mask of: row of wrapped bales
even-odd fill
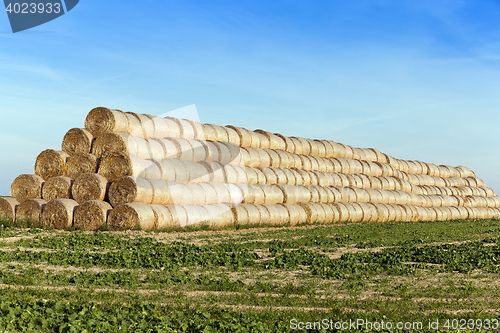
[[[500,218],[500,198],[467,167],[455,167],[396,159],[375,149],[357,148],[327,140],[317,140],[285,136],[260,130],[251,131],[240,127],[203,124],[189,120],[154,116],[97,107],[89,113],[85,121],[85,128],[73,128],[64,135],[61,150],[47,149],[37,156],[33,175],[21,175],[14,180],[11,188],[12,198],[0,199],[0,218],[32,220],[37,225],[50,228],[69,228],[95,230],[106,226],[119,229],[136,228],[155,230],[201,226],[216,228],[227,226],[266,225],[290,225],[312,223],[411,221],[489,218]]]

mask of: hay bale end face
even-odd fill
[[[74,213],[79,204],[75,201],[70,199],[54,199],[46,204],[45,208],[42,214],[42,219],[44,227],[48,229],[65,229],[69,228],[73,226],[73,219]]]
[[[154,211],[149,204],[136,202],[121,205],[115,208],[109,213],[108,224],[112,229],[133,229],[152,230],[156,228],[157,222],[157,218]]]
[[[48,201],[41,199],[31,199],[23,202],[17,207],[16,214],[16,220],[21,221],[29,221],[33,222],[33,227],[42,227],[41,220],[43,211]]]
[[[109,184],[106,179],[102,176],[98,174],[87,173],[79,176],[74,182],[72,188],[72,195],[75,201],[79,203],[83,203],[90,200],[97,200],[102,201],[106,199],[107,195],[107,191],[109,187]]]
[[[72,199],[72,190],[71,190],[73,183],[73,179],[66,177],[54,177],[47,180],[44,185],[42,189],[42,198],[48,202],[54,199]]]
[[[68,131],[65,135],[63,139],[62,146],[62,150],[71,156],[77,153],[90,153],[92,146],[93,136],[87,129],[83,128],[73,128]]]
[[[66,171],[66,163],[69,158],[69,156],[66,152],[62,151],[58,151],[53,149],[47,149],[38,155],[35,164],[35,173],[41,177],[45,180],[55,177],[64,175]]]
[[[85,202],[79,206],[77,208],[74,215],[74,225],[75,229],[82,230],[93,231],[98,230],[106,226],[108,216],[112,209],[111,205],[107,202],[94,200],[90,200]]]
[[[17,177],[13,182],[11,186],[11,193],[12,197],[16,199],[20,203],[26,200],[33,199],[42,199],[42,188],[44,184],[43,178],[37,175],[29,174],[24,174]]]
[[[12,198],[0,198],[0,219],[3,220],[15,220],[16,216],[16,210],[19,204],[19,203],[16,199]]]
[[[97,158],[93,154],[87,153],[77,152],[71,156],[67,162],[66,167],[66,172],[65,176],[74,179],[78,178],[81,174],[88,173],[97,173],[98,164],[99,162]]]

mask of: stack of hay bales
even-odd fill
[[[87,116],[84,128],[70,129],[64,137],[61,150],[48,149],[39,154],[35,163],[35,174],[16,177],[11,188],[12,198],[0,199],[0,217],[10,219],[30,219],[38,225],[53,228],[99,229],[107,225],[112,228],[138,228],[148,230],[204,226],[219,228],[229,226],[294,225],[305,223],[372,222],[500,218],[500,198],[469,169],[462,166],[456,167],[396,159],[375,149],[356,148],[332,141],[291,137],[259,130],[252,131],[241,127],[204,124],[184,119],[164,118],[104,108],[94,108]]]

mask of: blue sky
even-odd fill
[[[55,20],[24,32],[12,34],[6,13],[0,13],[0,195],[8,195],[13,178],[22,173],[32,173],[36,157],[43,149],[60,147],[63,136],[72,127],[83,127],[85,116],[93,107],[101,106],[157,115],[195,103],[201,121],[222,125],[231,124],[252,129],[259,128],[292,136],[328,139],[358,147],[374,147],[397,158],[421,160],[429,163],[468,166],[493,189],[500,193],[500,135],[497,128],[500,124],[500,3],[496,1],[281,1],[169,1],[165,0],[119,1],[82,0],[72,11]]]

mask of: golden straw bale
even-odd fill
[[[65,176],[75,180],[79,175],[85,173],[96,173],[98,168],[98,164],[99,162],[97,158],[93,155],[88,153],[77,152],[70,157],[66,164],[66,171]]]
[[[68,177],[52,177],[46,181],[42,189],[42,198],[48,202],[54,199],[73,199],[71,189],[73,184],[73,180]]]
[[[270,167],[277,168],[281,167],[281,165],[282,165],[280,156],[277,152],[277,150],[274,150],[270,149],[266,151],[270,158]]]
[[[42,220],[45,227],[51,229],[65,229],[73,226],[73,219],[74,213],[79,204],[76,201],[71,199],[54,199],[47,203],[43,211],[42,216]]]
[[[128,152],[137,155],[139,154],[137,141],[135,137],[127,133],[103,133],[96,138],[92,147],[92,154],[99,158],[103,157],[105,155],[109,152],[116,151]],[[144,152],[144,148],[140,150],[148,155],[148,156],[141,156],[144,158],[150,158],[149,151]]]
[[[286,203],[280,205],[285,208],[287,210],[288,214],[288,220],[290,225],[292,226],[308,222],[308,219],[307,214],[303,207],[299,205],[285,204]]]
[[[270,219],[270,224],[274,226],[281,226],[288,225],[289,223],[289,215],[288,210],[284,207],[280,205],[266,204],[267,205],[262,205],[268,210]]]
[[[143,202],[148,204],[152,204],[155,196],[155,192],[152,184],[150,180],[144,178],[140,178],[129,176],[124,176],[114,180],[109,187],[108,194],[109,201],[112,206],[115,207],[122,204],[134,202]],[[154,202],[167,205],[172,203],[171,201],[169,202]],[[164,183],[166,181],[158,181]]]
[[[37,175],[27,174],[23,174],[15,178],[11,186],[11,193],[12,197],[16,199],[20,203],[26,200],[33,199],[42,199],[42,189],[44,182],[43,178]]]
[[[299,138],[295,137],[289,137],[289,138],[293,144],[293,145],[295,148],[293,154],[300,155],[304,154],[304,150],[303,143]],[[305,149],[309,150],[310,149],[309,144]]]
[[[156,230],[162,230],[160,231],[175,229],[179,229],[180,227],[179,223],[177,218],[177,222],[170,208],[173,206],[161,205],[150,205],[152,210],[155,215],[156,223]]]
[[[197,137],[197,133],[196,131],[194,122],[186,119],[181,119],[170,117],[167,118],[170,119],[176,123],[177,123],[180,130],[180,138],[189,139],[191,140],[196,138]]]
[[[87,116],[85,120],[85,128],[95,137],[96,137],[103,133],[108,132],[127,132],[128,128],[128,121],[125,113],[119,110],[110,109],[102,107],[98,107],[91,110]]]
[[[283,138],[276,135],[270,132],[265,131],[260,129],[253,131],[264,136],[269,142],[268,148],[264,148],[262,147],[260,148],[267,149],[275,149],[286,150],[286,144]],[[261,139],[261,143],[262,145],[262,141]]]
[[[309,143],[310,149],[309,154],[307,155],[314,156],[320,156],[319,151],[320,148],[319,148],[316,140],[305,138],[305,140]]]
[[[276,177],[276,184],[288,184],[288,179],[286,174],[285,173],[284,169],[278,168],[269,168],[275,173]]]
[[[98,173],[106,178],[110,182],[119,177],[124,176],[133,176],[154,179],[162,179],[162,170],[161,163],[156,160],[145,160],[140,158],[139,156],[124,152],[114,151],[104,156],[99,165]]]
[[[318,212],[318,206],[316,206],[312,203],[301,203],[300,205],[304,210],[306,214],[306,219],[309,224],[317,223],[320,222],[320,218],[321,216]],[[324,218],[324,211],[320,206],[322,213],[322,214]]]
[[[270,212],[266,207],[266,205],[261,204],[257,204],[254,206],[258,209],[260,216],[259,226],[260,225],[272,225],[271,217]]]
[[[107,197],[107,191],[110,184],[108,182],[104,177],[98,174],[93,174],[89,173],[80,175],[74,182],[71,188],[72,196],[76,202],[81,203],[91,200],[95,200],[104,201]]]
[[[241,151],[240,147],[232,143],[226,142],[222,143],[221,143],[229,152],[227,160],[228,161],[220,160],[220,162],[231,164],[234,165],[244,165],[243,163]],[[208,160],[208,157],[204,159]]]
[[[309,191],[311,194],[310,198],[310,202],[314,202],[318,203],[320,201],[319,198],[319,193],[315,185],[309,185],[311,186],[306,186],[306,187]]]
[[[74,228],[82,230],[89,230],[94,231],[99,229],[103,227],[107,224],[107,220],[108,216],[112,209],[111,205],[109,203],[102,201],[93,200],[85,202],[76,208],[74,215]]]
[[[114,229],[131,229],[154,230],[157,224],[157,218],[151,206],[145,203],[139,202],[134,202],[121,205],[115,208],[109,213],[108,220],[108,225]]]
[[[241,143],[239,134],[233,128],[227,127],[223,127],[223,128],[226,132],[228,136],[228,140],[227,142],[237,146],[240,146]]]
[[[224,127],[231,129],[235,131],[239,137],[239,146],[249,148],[247,147],[252,147],[252,137],[250,133],[251,132],[246,129],[241,127],[237,127],[230,125]]]
[[[0,219],[3,220],[15,220],[16,218],[16,209],[19,205],[19,202],[14,198],[0,198]]]
[[[45,180],[54,177],[59,176],[63,176],[66,171],[66,162],[69,158],[69,156],[66,152],[62,151],[58,151],[53,149],[47,149],[42,152],[37,156],[35,164],[35,173],[41,177]]]
[[[82,153],[90,153],[92,145],[93,140],[93,136],[87,129],[81,128],[71,128],[65,135],[62,142],[62,150],[66,152],[67,154],[71,156],[77,152]]]
[[[284,136],[278,133],[274,133],[274,134],[282,139],[285,143],[285,148],[284,150],[289,153],[294,154],[296,153],[295,145],[292,139],[286,136]]]
[[[249,224],[249,217],[248,212],[243,205],[245,204],[241,204],[239,205],[235,205],[231,207],[232,215],[233,213],[235,223],[237,227],[246,226],[250,225]]]
[[[22,221],[28,220],[33,222],[33,227],[42,227],[41,220],[42,214],[45,207],[48,202],[42,199],[31,199],[23,202],[17,207],[16,212],[16,219]]]
[[[221,141],[223,140],[219,140],[219,134],[216,128],[218,125],[208,124],[203,124],[203,131],[205,135],[205,140],[214,141]],[[225,134],[223,135],[227,136],[227,132],[225,130],[224,132]]]
[[[264,214],[264,218],[266,217],[266,213],[268,214],[267,210],[263,210],[258,207],[260,205],[248,204],[241,204],[247,212],[248,216],[248,225],[253,226],[258,226],[262,224],[262,218],[261,214]]]
[[[261,171],[265,176],[266,180],[266,184],[270,185],[278,183],[277,182],[277,176],[273,169],[265,167],[258,167],[260,168],[256,168],[256,169]]]

